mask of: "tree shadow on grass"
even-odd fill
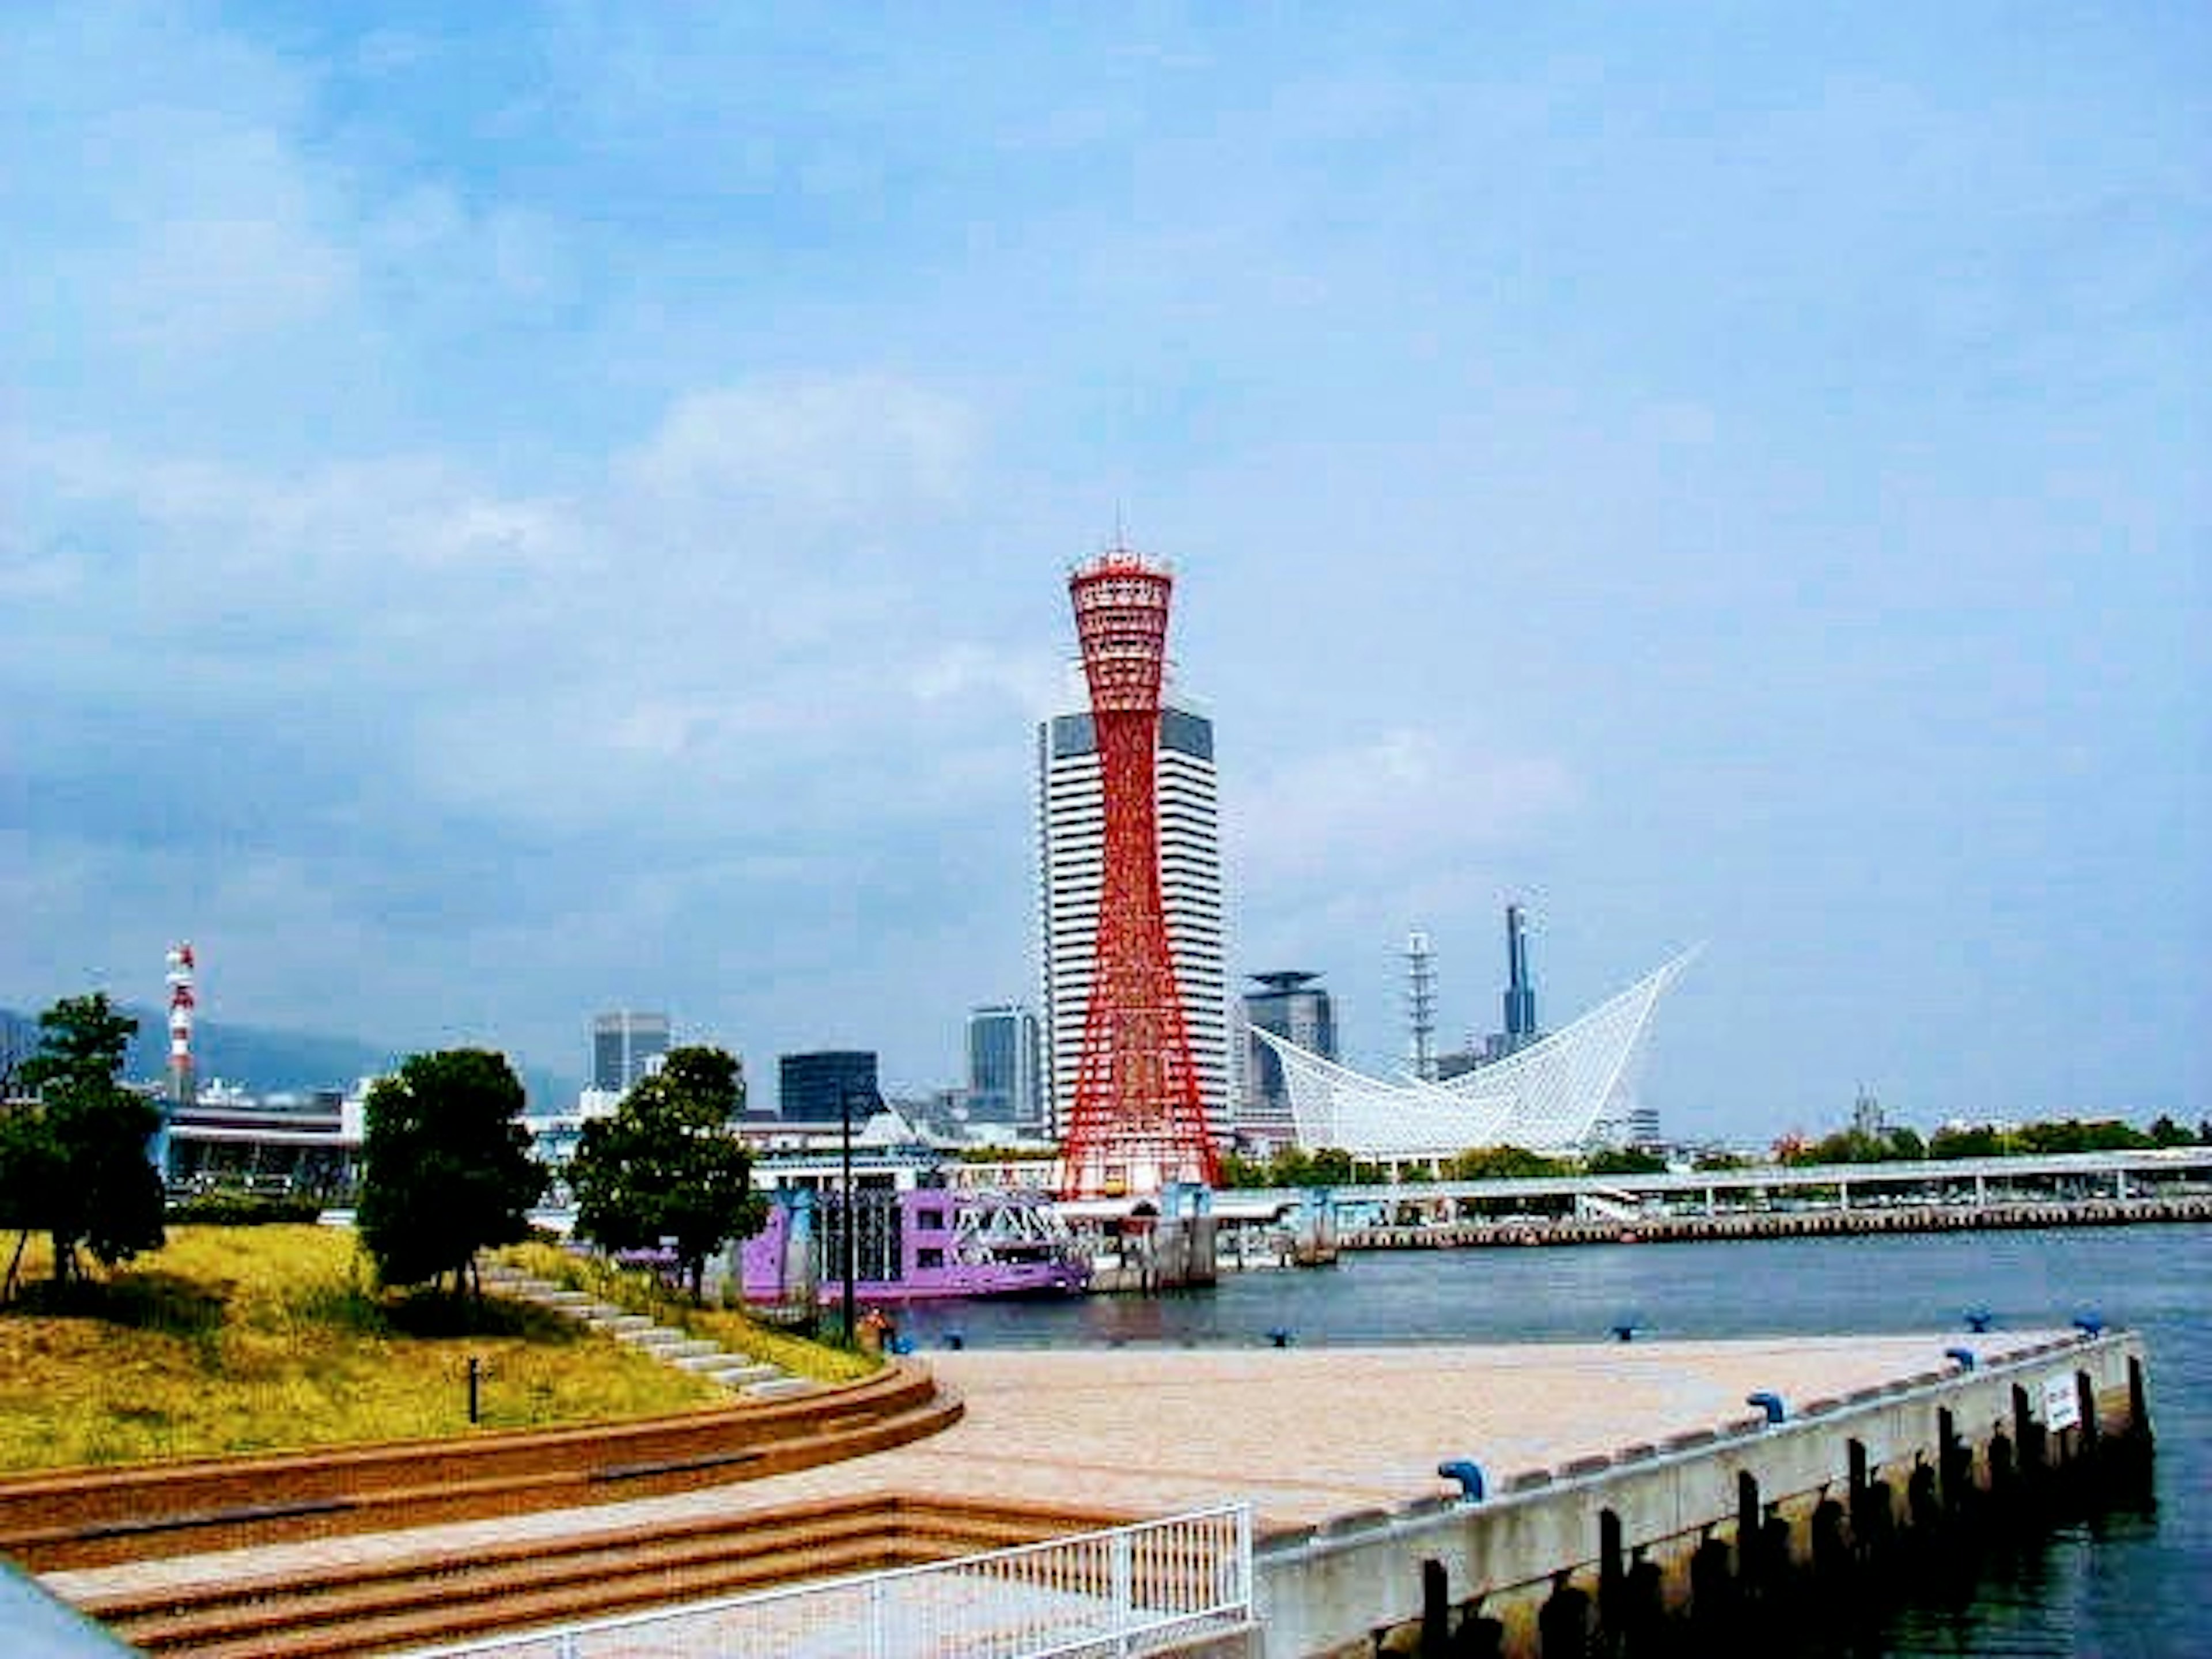
[[[161,1270],[138,1270],[104,1280],[76,1280],[59,1285],[40,1280],[23,1286],[12,1307],[32,1316],[90,1319],[125,1328],[185,1338],[205,1338],[220,1329],[225,1320],[224,1296],[200,1281]]]
[[[489,1337],[511,1338],[538,1344],[565,1345],[575,1342],[583,1333],[575,1322],[545,1309],[501,1297],[453,1296],[447,1292],[417,1289],[387,1297],[382,1305],[392,1333],[417,1338]]]

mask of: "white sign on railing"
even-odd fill
[[[674,1659],[1058,1659],[1157,1654],[1196,1638],[1249,1628],[1252,1618],[1252,1525],[1249,1504],[1237,1504],[912,1568],[840,1579],[421,1651],[414,1659],[495,1656],[502,1659],[605,1659],[647,1653]]]
[[[2043,1385],[2045,1424],[2048,1431],[2054,1433],[2079,1425],[2081,1420],[2076,1381],[2071,1374],[2046,1377]]]

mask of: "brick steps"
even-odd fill
[[[687,1371],[705,1375],[726,1388],[756,1398],[779,1399],[809,1392],[818,1385],[747,1355],[721,1352],[717,1344],[596,1299],[585,1291],[565,1289],[505,1264],[494,1263],[482,1270],[482,1282],[487,1289],[538,1305]]]
[[[961,1406],[919,1369],[895,1365],[859,1382],[667,1418],[553,1430],[495,1431],[456,1439],[21,1476],[0,1481],[0,1551],[35,1572],[88,1568],[159,1558],[654,1496],[779,1474],[886,1449],[935,1433],[959,1419]]]
[[[315,1656],[391,1651],[935,1560],[1034,1541],[1100,1524],[1097,1516],[1079,1511],[883,1498],[814,1503],[743,1516],[709,1516],[648,1528],[616,1529],[557,1541],[518,1541],[483,1549],[465,1559],[435,1556],[183,1589],[155,1590],[82,1601],[82,1608],[146,1653],[184,1659],[305,1659]]]

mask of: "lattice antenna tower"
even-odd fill
[[[1434,1048],[1436,1001],[1433,957],[1428,934],[1418,928],[1409,933],[1405,953],[1407,968],[1407,1007],[1410,1040],[1408,1066],[1413,1077],[1433,1080],[1437,1072]]]
[[[1172,576],[1129,551],[1118,539],[1109,552],[1071,574],[1068,586],[1091,701],[1100,776],[1103,848],[1095,960],[1072,1112],[1062,1149],[1062,1191],[1073,1198],[1156,1192],[1170,1182],[1218,1182],[1218,1158],[1202,1106],[1166,927],[1160,870],[1157,756]]]

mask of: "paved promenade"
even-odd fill
[[[973,1350],[922,1357],[969,1409],[959,1425],[928,1440],[839,1464],[664,1498],[50,1574],[41,1581],[65,1598],[161,1583],[194,1583],[283,1573],[324,1563],[465,1555],[484,1540],[562,1537],[656,1518],[771,1508],[805,1498],[903,1492],[1095,1507],[1105,1516],[1159,1516],[1224,1500],[1249,1499],[1261,1534],[1456,1490],[1435,1474],[1440,1461],[1472,1457],[1498,1482],[1524,1468],[1547,1466],[1744,1417],[1749,1392],[1775,1391],[1792,1407],[1944,1367],[1944,1348],[1968,1345],[1989,1360],[2064,1334],[2047,1331],[1705,1342],[1360,1348]]]

